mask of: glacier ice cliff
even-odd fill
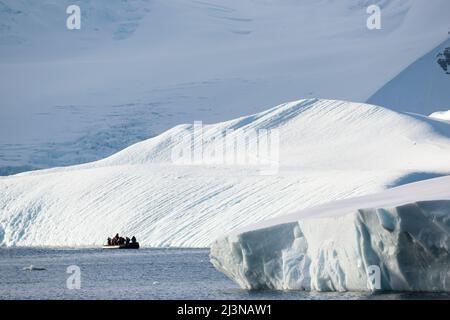
[[[223,237],[215,241],[211,248],[211,261],[215,267],[246,289],[266,289],[320,291],[418,291],[437,292],[450,291],[450,177],[444,177],[416,183],[389,190],[374,196],[368,196],[340,201],[294,214],[284,219],[276,219]],[[406,201],[414,197],[428,199],[423,201]],[[434,192],[437,200],[430,200]]]

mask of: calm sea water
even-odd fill
[[[412,298],[435,299],[450,299],[450,295],[421,295],[399,294],[370,295],[365,293],[316,293],[263,291],[257,292],[241,290],[236,284],[214,269],[208,259],[209,251],[205,249],[151,249],[129,250],[73,249],[0,248],[0,299],[408,299]],[[73,264],[81,269],[81,288],[77,290],[68,290],[66,283],[68,277],[67,268]],[[30,266],[47,269],[42,271],[27,271],[22,268]]]

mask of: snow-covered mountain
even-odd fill
[[[215,242],[211,249],[211,260],[216,267],[246,289],[263,289],[329,291],[406,291],[437,292],[450,291],[448,266],[450,262],[450,177],[442,177],[401,186],[378,194],[334,202],[247,227]]]
[[[363,102],[408,66],[447,39],[450,2],[446,0],[379,0],[375,1],[355,0],[247,0],[209,1],[186,0],[95,1],[91,0],[0,0],[0,153],[0,174],[33,168],[75,164],[101,159],[134,143],[159,134],[180,123],[191,123],[196,120],[213,123],[261,111],[277,103],[307,97],[319,97]],[[82,28],[78,31],[66,30],[66,6],[79,3],[82,11]],[[382,30],[366,29],[367,5],[376,3],[382,7]],[[424,105],[425,115],[435,111]]]
[[[400,110],[422,114],[429,114],[441,110],[446,110],[450,109],[450,75],[441,68],[437,62],[439,53],[442,53],[446,48],[450,48],[450,39],[448,39],[424,56],[412,64],[384,86],[371,97],[368,102],[373,104],[386,106],[391,105]]]
[[[210,138],[231,130],[237,134],[262,129],[279,130],[279,165],[277,174],[261,176],[259,167],[253,165],[197,164],[177,164],[172,161],[173,150],[181,143],[177,138],[183,133],[192,132],[194,125],[179,125],[158,136],[136,144],[106,159],[82,165],[31,172],[0,178],[0,244],[34,246],[74,246],[102,244],[107,236],[118,232],[137,236],[142,244],[148,246],[209,246],[218,235],[229,232],[250,224],[330,201],[377,192],[396,185],[450,173],[450,123],[421,116],[402,113],[373,105],[327,100],[308,99],[284,104],[260,113],[204,127],[203,152],[208,155],[215,143]]]

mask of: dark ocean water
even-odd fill
[[[75,249],[0,248],[0,299],[285,299],[444,299],[450,299],[450,295],[440,294],[381,294],[373,295],[365,293],[316,293],[294,292],[262,291],[257,292],[241,290],[235,283],[213,268],[209,261],[209,249],[151,249],[129,250]],[[66,271],[69,266],[78,266],[80,271],[80,289],[67,289],[67,278],[77,276]],[[31,265],[37,268],[45,268],[46,270],[27,271],[22,269]],[[73,285],[73,281],[68,282]]]

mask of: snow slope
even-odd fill
[[[397,110],[412,112],[422,114],[427,114],[444,109],[450,109],[450,75],[445,72],[437,63],[437,55],[443,52],[445,48],[450,47],[450,38],[441,44],[408,67],[374,94],[368,101],[369,103],[386,106],[391,106]]]
[[[450,110],[446,111],[441,111],[435,112],[430,115],[430,118],[438,119],[448,121],[450,121]]]
[[[370,291],[374,290],[399,291],[450,291],[450,275],[448,268],[450,261],[450,176],[411,184],[388,190],[378,194],[334,202],[247,227],[242,231],[237,231],[216,241],[211,247],[211,262],[220,270],[236,281],[242,288],[253,289],[269,288],[283,290],[342,291]],[[376,273],[379,283],[373,277]]]
[[[88,164],[25,173],[14,176],[0,178],[0,243],[4,245],[45,246],[69,246],[100,245],[108,235],[118,232],[136,235],[144,246],[209,246],[219,234],[229,232],[250,224],[330,201],[382,191],[389,187],[450,173],[450,124],[425,117],[401,113],[373,105],[328,100],[308,99],[283,104],[263,112],[203,127],[205,160],[214,144],[210,138],[233,128],[235,134],[264,129],[278,130],[280,139],[278,171],[271,175],[261,175],[261,168],[253,165],[197,164],[174,164],[171,159],[172,151],[179,143],[178,137],[184,132],[192,132],[193,125],[179,125],[158,136],[136,144],[108,158]]]
[[[0,166],[0,174],[31,169],[83,163],[104,158],[134,143],[159,134],[180,123],[192,123],[195,119],[213,123],[261,111],[282,101],[289,101],[304,97],[319,97],[363,102],[398,73],[446,39],[450,2],[446,0],[375,0],[298,1],[290,0],[206,0],[140,0],[132,1],[116,0],[104,1],[82,0],[0,0]],[[83,17],[81,31],[69,31],[65,28],[66,6],[75,3],[81,6]],[[371,31],[366,28],[367,6],[375,3],[382,7],[382,30]]]

